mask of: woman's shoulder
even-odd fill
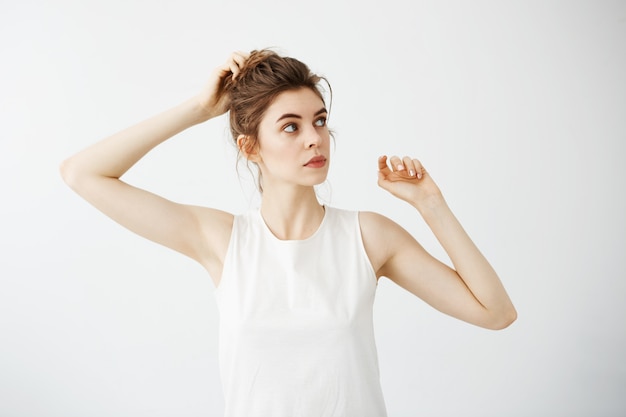
[[[358,218],[358,221],[362,229],[364,228],[370,231],[375,231],[378,229],[383,229],[391,225],[398,225],[387,217],[377,212],[342,208],[331,206],[325,206],[325,210],[332,215],[337,216]]]
[[[359,211],[358,213],[361,229],[364,237],[370,237],[377,240],[383,239],[386,235],[388,237],[404,229],[391,219],[377,212],[371,211]]]
[[[371,211],[359,211],[359,221],[363,243],[375,271],[378,271],[397,250],[399,242],[403,242],[409,235],[407,231],[401,226],[389,218],[379,213]]]

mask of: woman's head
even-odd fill
[[[230,95],[230,127],[233,138],[240,152],[250,160],[249,155],[260,150],[260,130],[261,124],[269,109],[279,97],[284,97],[283,93],[300,91],[304,92],[309,91],[315,101],[318,97],[322,107],[325,111],[325,102],[320,84],[323,79],[330,89],[330,85],[326,79],[311,72],[307,65],[296,59],[279,55],[273,51],[265,49],[252,51],[234,80],[230,77],[225,77],[224,91]],[[263,191],[261,166],[258,181],[259,190]],[[323,129],[327,129],[325,123],[326,114],[323,114]],[[316,118],[316,126],[320,124]],[[300,97],[306,98],[306,94]],[[253,158],[253,162],[259,162]]]
[[[235,142],[242,134],[248,138],[246,147],[253,147],[257,145],[260,124],[267,109],[281,92],[306,88],[311,90],[324,102],[320,82],[326,79],[311,72],[307,65],[296,59],[288,57],[283,57],[272,51],[266,49],[252,51],[235,80],[230,77],[226,77],[224,89],[230,94],[230,127],[232,135]]]

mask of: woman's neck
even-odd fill
[[[261,214],[267,226],[278,239],[285,240],[303,240],[314,234],[318,229],[324,217],[325,209],[318,201],[313,187],[296,187],[288,189],[272,189],[263,191],[261,206]]]

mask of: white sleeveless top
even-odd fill
[[[226,417],[385,417],[386,413],[380,383],[377,353],[374,339],[372,311],[377,281],[362,242],[357,212],[326,207],[325,216],[318,230],[309,238],[302,240],[280,240],[271,233],[258,209],[236,217],[220,283],[215,293],[220,316],[219,343],[220,369],[224,392]]]

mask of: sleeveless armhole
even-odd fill
[[[367,264],[376,285],[378,285],[378,278],[370,259],[367,253],[363,239],[360,217],[361,211],[356,211],[356,222],[357,235],[359,238],[359,243],[360,251],[364,259]]]
[[[216,297],[221,293],[224,286],[224,280],[228,281],[228,277],[231,275],[230,271],[232,263],[232,259],[234,255],[234,247],[236,244],[237,236],[237,232],[241,216],[242,215],[234,215],[233,222],[231,232],[227,249],[224,259],[222,267],[222,271],[220,279],[217,285],[214,289],[214,294]]]

